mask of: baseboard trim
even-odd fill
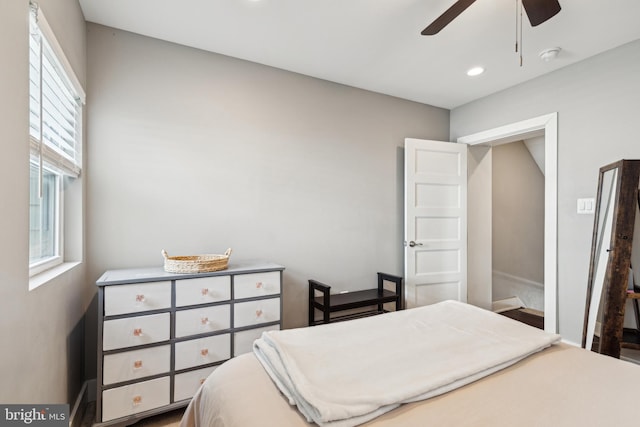
[[[493,275],[504,279],[509,282],[515,283],[535,288],[544,289],[544,284],[520,277],[511,274],[496,270],[493,270]]]
[[[86,405],[86,393],[88,385],[86,380],[82,386],[80,391],[71,410],[69,418],[69,427],[79,427],[81,423],[82,419],[83,411],[80,410]]]
[[[96,387],[95,388],[96,382],[95,378],[84,382],[71,410],[69,418],[69,427],[80,427],[84,414],[84,409],[90,401],[95,401]]]

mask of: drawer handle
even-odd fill
[[[142,328],[135,328],[133,331],[133,335],[137,337],[139,337],[143,335],[143,333]]]
[[[140,294],[136,295],[136,302],[140,303],[144,303],[145,302],[145,298],[144,294]]]
[[[133,365],[134,367],[134,369],[141,369],[143,365],[143,364],[142,360],[136,360]]]
[[[210,323],[208,317],[204,317],[202,318],[201,319],[201,324],[204,325],[208,325]]]
[[[263,288],[263,282],[256,282],[256,289],[260,289]]]
[[[201,291],[202,296],[207,296],[209,293],[209,289],[207,288],[203,288]]]
[[[142,404],[142,396],[138,395],[132,398],[132,402],[133,406],[137,406],[141,404]]]
[[[200,351],[201,355],[204,357],[208,356],[209,352],[209,350],[205,348]]]
[[[263,314],[263,313],[262,309],[257,309],[255,312],[257,318],[260,318]]]

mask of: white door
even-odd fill
[[[406,308],[426,305],[449,299],[467,302],[467,144],[413,139],[407,138],[405,142],[405,304]]]

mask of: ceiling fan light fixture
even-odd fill
[[[484,68],[480,66],[476,66],[469,69],[466,74],[470,77],[474,77],[482,74],[485,70]]]
[[[545,62],[549,62],[553,60],[557,57],[561,50],[561,48],[559,47],[555,47],[553,48],[545,49],[539,53],[539,57]]]

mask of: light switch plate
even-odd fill
[[[581,199],[577,199],[577,214],[594,214],[595,212],[595,199],[593,198],[583,198]]]

